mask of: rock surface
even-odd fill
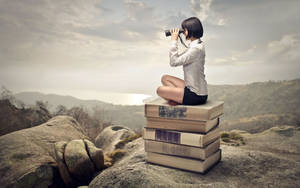
[[[145,155],[143,138],[140,138],[128,144],[123,148],[128,151],[125,157],[121,160],[117,162],[111,167],[103,171],[94,178],[89,184],[89,188],[104,187],[298,187],[300,184],[300,162],[291,158],[279,154],[281,146],[278,151],[272,150],[263,151],[263,148],[267,146],[268,142],[266,139],[263,147],[252,145],[248,147],[246,138],[246,146],[241,147],[233,146],[221,145],[222,153],[222,158],[220,162],[205,174],[200,174],[148,163]],[[300,146],[299,137],[299,128],[293,127],[293,138],[290,138],[290,142],[286,142],[285,145],[292,145],[292,151]],[[278,139],[278,132],[273,134],[272,130],[268,130],[272,133],[254,135],[248,134],[248,144],[251,144],[251,136],[256,136],[256,139],[264,139],[264,136],[268,135],[269,140],[283,139],[280,136]],[[275,144],[271,140],[269,145]],[[283,135],[291,135],[289,132]],[[287,129],[287,132],[292,131]],[[277,146],[271,146],[274,148]],[[295,153],[299,157],[299,154]]]
[[[84,139],[85,144],[87,149],[88,155],[89,153],[90,158],[97,169],[97,170],[101,170],[105,168],[104,163],[104,156],[103,152],[101,148],[97,148],[92,142],[86,139]]]
[[[74,175],[76,179],[77,179],[81,182],[89,182],[95,171],[95,167],[89,156],[85,147],[85,143],[81,140],[77,139],[79,140],[73,140],[69,142],[66,146],[64,154],[64,157],[65,161],[70,173]]]
[[[53,183],[53,177],[57,175],[55,169],[57,169],[57,165],[55,158],[54,143],[61,141],[70,141],[74,139],[82,139],[87,138],[83,133],[82,129],[75,119],[69,116],[57,116],[52,118],[48,121],[38,126],[13,132],[0,137],[0,183],[1,187],[46,187]]]
[[[60,176],[64,183],[67,187],[74,187],[79,184],[78,182],[74,182],[74,181],[71,176],[68,169],[67,165],[65,163],[64,158],[64,154],[65,148],[67,144],[68,143],[64,141],[60,141],[55,143],[55,160],[56,160],[59,171]]]
[[[250,134],[246,132],[240,131],[240,134],[244,137],[246,144],[241,148],[252,150],[271,152],[286,158],[296,160],[294,161],[300,162],[300,127],[290,126],[277,126],[269,129],[260,133],[254,134]]]
[[[96,137],[95,142],[96,147],[101,148],[102,148],[104,152],[109,153],[116,149],[115,146],[122,140],[130,136],[136,135],[135,134],[135,132],[128,128],[123,126],[121,126],[115,125],[117,126],[112,126],[106,127],[102,132],[101,130],[100,134]]]
[[[56,158],[55,159],[57,163],[60,176],[64,183],[64,187],[66,186],[71,188],[80,186],[81,185],[88,185],[94,176],[94,173],[104,169],[104,157],[102,149],[98,148],[90,141],[86,139],[77,139],[69,142],[61,141],[55,143],[55,154]]]

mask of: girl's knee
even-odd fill
[[[167,79],[169,75],[165,74],[161,77],[161,81],[162,83],[167,80]]]
[[[162,90],[162,86],[159,86],[156,91],[157,95],[159,95],[160,97]]]

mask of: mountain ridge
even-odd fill
[[[220,100],[224,101],[224,114],[222,118],[223,121],[232,120],[237,120],[241,118],[260,116],[266,114],[272,114],[276,115],[285,114],[295,114],[292,116],[300,116],[300,79],[294,79],[292,80],[271,81],[261,82],[255,82],[247,84],[237,85],[208,85],[209,89],[209,93],[208,100]],[[134,129],[140,129],[145,124],[144,109],[144,105],[115,105],[96,100],[81,100],[74,97],[68,102],[68,97],[60,97],[57,101],[52,102],[48,100],[52,107],[49,111],[55,111],[55,105],[63,105],[70,109],[73,106],[82,106],[86,108],[88,112],[93,112],[93,107],[97,106],[104,110],[101,114],[105,114],[105,118],[112,121],[115,124],[124,124],[124,125]],[[35,100],[47,99],[31,95],[31,103]],[[21,100],[28,104],[30,101],[22,100],[21,94],[16,94],[15,97]]]

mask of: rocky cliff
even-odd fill
[[[0,187],[78,187],[82,185],[93,188],[98,187],[300,187],[300,128],[296,126],[277,126],[262,132],[253,134],[245,131],[235,130],[228,132],[227,142],[222,142],[222,160],[205,174],[201,174],[153,164],[147,162],[143,139],[128,128],[120,125],[108,127],[98,134],[96,142],[92,143],[83,132],[81,127],[71,116],[56,116],[45,123],[34,127],[13,132],[0,137]],[[239,145],[230,143],[231,134],[236,135],[243,138]]]
[[[57,164],[55,158],[54,144],[59,141],[70,141],[74,139],[83,139],[87,138],[84,134],[79,124],[70,116],[56,116],[45,123],[34,127],[13,132],[0,137],[0,183],[1,187],[46,187],[52,184],[58,172]]]
[[[147,164],[143,141],[142,137],[127,144],[124,148],[127,152],[123,159],[117,162],[111,167],[98,174],[91,182],[88,187],[90,188],[103,187],[223,187],[298,187],[300,184],[300,155],[299,151],[300,141],[300,131],[298,127],[288,126],[282,126],[273,128],[259,134],[252,134],[245,132],[240,132],[244,139],[245,145],[239,146],[221,145],[222,153],[222,160],[209,171],[205,174],[200,174],[148,163]]]

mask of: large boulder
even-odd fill
[[[97,148],[92,142],[86,139],[84,139],[84,140],[88,154],[89,154],[90,158],[95,166],[97,170],[101,170],[105,168],[107,167],[104,164],[104,157],[103,150],[101,148]]]
[[[77,187],[75,186],[79,184],[80,183],[75,181],[77,180],[73,180],[73,179],[70,174],[67,166],[64,160],[64,154],[65,148],[67,144],[68,143],[64,141],[60,141],[55,143],[55,159],[57,163],[58,168],[60,176],[64,183],[67,187]]]
[[[70,173],[74,175],[74,177],[80,181],[80,182],[84,182],[88,183],[93,175],[95,171],[95,167],[89,156],[85,147],[85,143],[81,140],[71,140],[66,146],[64,156],[65,161]]]
[[[153,164],[147,162],[145,157],[144,144],[143,139],[141,138],[127,144],[124,149],[128,151],[122,160],[118,161],[111,167],[103,171],[94,178],[89,184],[89,188],[104,187],[298,187],[300,184],[300,165],[299,160],[285,156],[279,155],[280,151],[266,152],[260,148],[250,147],[252,148],[225,145],[221,145],[222,155],[221,161],[209,171],[205,174],[201,174]],[[286,145],[292,145],[292,152],[295,144],[299,146],[299,133],[299,129],[294,127],[294,131],[289,130],[285,131],[279,131],[282,134],[291,136],[293,131],[293,135],[298,137],[289,140],[298,140],[297,142],[284,143]],[[261,134],[256,136],[261,139],[265,134]],[[273,135],[275,140],[278,136],[278,129],[277,133]],[[270,141],[270,145],[274,144]],[[299,158],[299,154],[295,154]],[[269,138],[272,137],[270,133]],[[247,138],[246,143],[247,146]]]
[[[260,133],[254,134],[250,134],[245,131],[237,131],[241,135],[243,136],[246,143],[248,143],[241,148],[252,150],[255,150],[268,152],[275,153],[280,156],[295,160],[300,162],[300,127],[299,127],[285,125],[273,127],[267,130]],[[237,130],[234,130],[231,132],[235,131]]]
[[[61,178],[65,186],[70,187],[77,187],[81,185],[88,185],[91,180],[94,176],[94,173],[105,168],[104,163],[104,156],[101,148],[97,148],[92,142],[86,139],[77,139],[69,142],[68,143],[64,141],[56,142],[54,147],[55,147],[56,160]]]
[[[4,135],[0,137],[0,183],[1,187],[46,187],[49,185],[53,184],[53,180],[57,176],[59,176],[58,171],[58,166],[55,160],[55,151],[54,143],[61,141],[68,142],[75,139],[88,139],[81,127],[75,119],[69,116],[57,116],[52,118],[48,121],[38,126],[17,131]]]
[[[98,136],[96,137],[95,142],[96,147],[101,148],[102,148],[104,152],[109,153],[116,149],[116,145],[121,141],[131,136],[134,136],[135,134],[136,133],[127,127],[116,125],[113,126],[109,126],[102,130]]]

